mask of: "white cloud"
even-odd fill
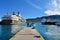
[[[34,3],[29,0],[26,0],[27,3],[38,9],[42,9],[40,6]]]
[[[54,11],[48,10],[44,12],[47,14],[50,15],[60,15],[60,11]]]
[[[49,4],[48,2],[48,6],[47,4],[48,7],[46,11],[45,12],[46,14],[51,15],[60,15],[60,0],[51,0]]]

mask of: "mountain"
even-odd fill
[[[39,19],[54,19],[52,20],[56,19],[60,19],[60,15],[52,15],[48,16],[44,16]]]

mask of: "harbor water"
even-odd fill
[[[35,27],[38,32],[42,35],[45,40],[60,40],[60,26],[54,25],[44,25],[40,23],[36,23],[32,26]],[[25,28],[26,28],[27,25],[25,24],[21,25],[0,25],[0,40],[8,40],[13,36],[19,31]]]
[[[44,25],[40,23],[35,23],[34,26],[38,32],[42,35],[45,40],[60,40],[60,26],[54,25]]]
[[[0,40],[8,40],[19,31],[23,29],[24,28],[26,28],[26,24],[21,24],[23,25],[0,25]]]

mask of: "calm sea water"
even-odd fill
[[[9,40],[14,34],[20,30],[23,30],[21,29],[26,28],[26,24],[22,24],[24,25],[0,25],[0,40]]]
[[[43,36],[45,40],[60,40],[60,26],[54,25],[43,25],[40,23],[35,23],[34,26],[39,33]],[[22,24],[24,25],[0,25],[0,40],[9,40],[14,34],[20,30],[23,30],[21,29],[26,28],[26,24]]]
[[[43,25],[40,23],[35,23],[34,26],[37,30],[44,38],[46,40],[60,40],[60,26],[54,25]]]

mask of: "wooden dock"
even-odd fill
[[[15,34],[12,38],[9,39],[12,40],[44,40],[44,38],[35,30],[37,29],[33,29],[30,27],[28,27],[22,30],[17,33],[16,32],[16,36]]]

